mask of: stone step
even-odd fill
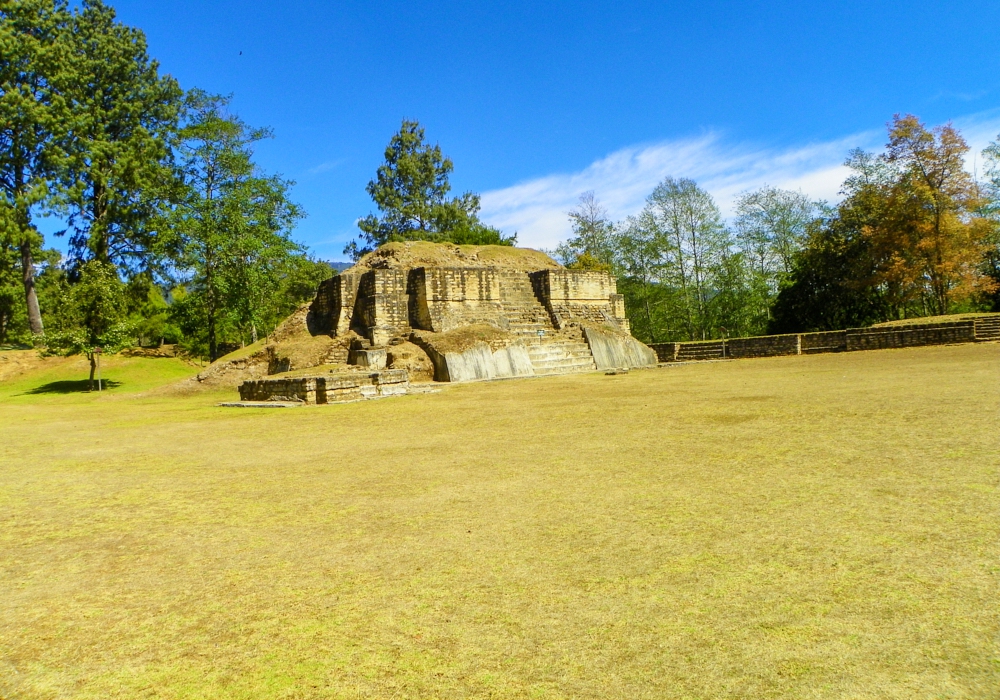
[[[974,325],[976,339],[981,340],[995,340],[1000,339],[1000,317],[975,318]]]
[[[577,346],[528,346],[527,351],[530,358],[535,359],[541,359],[549,357],[560,357],[567,356],[584,357],[591,358],[592,354],[589,349],[585,347],[581,348]]]
[[[535,375],[541,376],[576,373],[580,372],[595,371],[597,367],[592,363],[569,366],[551,367],[535,367]]]
[[[594,364],[593,357],[579,356],[551,356],[549,357],[536,358],[534,357],[530,358],[532,365],[536,367],[547,366],[560,366],[566,364]]]

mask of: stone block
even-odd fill
[[[655,351],[629,335],[588,327],[584,327],[584,334],[598,370],[655,366],[657,362],[657,355]]]

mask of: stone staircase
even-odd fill
[[[579,328],[566,331],[555,331],[549,312],[537,297],[529,275],[524,274],[504,280],[504,296],[501,302],[503,313],[509,324],[510,331],[521,337],[526,347],[536,375],[548,375],[590,371],[597,370],[592,353]]]
[[[1000,340],[1000,314],[989,316],[974,318],[975,339],[978,341],[987,341]]]
[[[521,274],[504,280],[503,297],[501,304],[504,317],[508,320],[510,330],[514,333],[524,337],[526,341],[538,338],[538,331],[542,331],[547,335],[555,331],[548,311],[536,296],[530,278],[527,274]]]
[[[676,361],[689,361],[700,360],[721,359],[725,357],[725,350],[723,341],[708,341],[706,342],[701,342],[681,343],[677,352]]]
[[[593,371],[597,369],[590,348],[584,340],[559,335],[546,337],[539,341],[526,341],[528,353],[536,375],[549,375]]]

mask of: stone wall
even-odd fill
[[[486,323],[504,329],[536,325],[555,330],[582,323],[609,325],[628,331],[623,295],[618,294],[614,278],[606,272],[555,269],[527,272],[492,268],[420,267],[411,269],[374,269],[361,274],[343,273],[321,284],[311,309],[313,324],[319,331],[342,335],[353,328],[376,344],[384,344],[389,338],[404,336],[411,328],[444,332],[463,325]]]
[[[526,348],[523,343],[518,342],[495,349],[485,343],[479,343],[469,349],[458,352],[438,352],[431,344],[423,347],[435,366],[435,380],[446,382],[462,382],[503,378],[533,376],[535,372]]]
[[[445,332],[462,325],[482,323],[505,327],[501,302],[504,272],[489,268],[418,268],[410,271],[409,280],[410,306],[411,310],[410,322],[412,327],[437,332]],[[507,275],[521,275],[525,273],[507,273]]]
[[[345,335],[350,328],[355,306],[361,275],[348,273],[342,273],[320,284],[310,310],[310,329],[314,332],[324,332],[336,335]]]
[[[410,317],[407,293],[407,274],[405,270],[391,269],[376,269],[363,274],[360,281],[352,324],[363,328],[367,337],[376,345],[383,345],[392,337],[408,333],[410,326],[409,321]]]
[[[618,294],[615,280],[608,272],[558,269],[537,271],[531,275],[536,294],[548,310],[554,327],[560,329],[571,323],[607,324],[628,330],[628,323],[625,315],[624,297]]]
[[[297,401],[309,404],[322,404],[393,395],[406,394],[409,384],[407,371],[398,369],[375,372],[344,372],[327,376],[275,378],[247,381],[239,386],[241,401]]]
[[[955,343],[975,342],[976,338],[974,321],[970,320],[945,323],[878,328],[854,329],[847,330],[847,350],[869,350]]]
[[[728,339],[725,344],[725,356],[735,358],[750,358],[801,354],[801,348],[800,343],[801,335],[793,334]]]
[[[798,335],[801,339],[801,350],[803,354],[807,354],[843,351],[847,349],[847,330],[843,331],[832,331],[805,333]]]
[[[753,337],[711,341],[650,344],[660,362],[671,362],[731,358],[769,357],[787,355],[898,348],[995,340],[1000,340],[1000,314],[997,315],[942,323],[915,324],[904,326],[874,327],[822,332]]]

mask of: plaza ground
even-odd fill
[[[437,393],[341,405],[276,410],[218,409],[234,392],[186,391],[171,385],[197,370],[176,359],[108,359],[104,373],[113,388],[99,395],[82,392],[87,369],[79,359],[30,364],[0,380],[0,699],[27,698],[1000,698],[999,530],[1000,344],[983,344],[680,365],[616,376],[593,374],[448,386]]]

